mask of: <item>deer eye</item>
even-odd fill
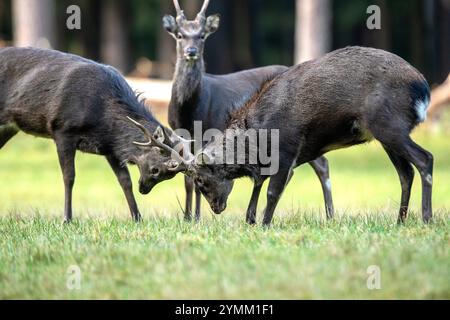
[[[158,176],[160,172],[159,168],[156,167],[152,167],[151,170],[151,174],[156,176],[157,174]]]
[[[196,183],[201,186],[205,183],[204,182],[202,178],[196,178]]]
[[[184,36],[180,33],[177,34],[177,39],[182,39],[183,37]]]
[[[205,40],[206,38],[206,34],[203,34],[200,36],[201,40]]]

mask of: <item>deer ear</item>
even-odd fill
[[[209,16],[207,19],[205,26],[205,31],[209,34],[215,33],[218,29],[220,24],[220,15],[218,14],[214,14],[216,15]]]
[[[176,33],[178,26],[176,20],[173,16],[169,15],[165,15],[163,18],[163,26],[166,31],[172,34]]]

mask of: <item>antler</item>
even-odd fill
[[[209,4],[209,0],[205,0],[203,3],[202,9],[200,11],[197,15],[197,20],[202,21],[206,20],[206,11],[208,8]]]
[[[177,12],[177,20],[184,20],[185,18],[184,12],[181,8],[180,4],[179,4],[178,0],[173,0],[173,2]]]
[[[179,0],[173,0],[173,2],[177,12],[177,15],[181,15],[183,14],[183,10],[182,10],[180,5],[178,1]]]
[[[176,150],[155,138],[154,135],[149,132],[147,128],[137,121],[129,117],[127,117],[130,121],[140,129],[149,140],[149,141],[144,143],[138,142],[132,142],[136,145],[145,147],[150,146],[154,146],[160,148],[168,153],[178,162],[178,166],[174,168],[170,168],[169,171],[174,171],[187,170],[193,162],[192,160],[185,160]],[[161,129],[165,137],[165,132],[163,128],[160,127],[156,130]]]
[[[208,8],[209,4],[209,0],[205,0],[205,2],[203,2],[203,6],[199,13],[197,14],[202,17],[206,17],[206,11]]]

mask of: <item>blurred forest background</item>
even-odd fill
[[[220,74],[270,64],[290,65],[326,51],[350,45],[363,45],[385,49],[400,55],[422,71],[431,83],[440,83],[445,80],[450,69],[450,0],[243,0],[212,0],[207,13],[221,13],[221,26],[218,33],[208,39],[205,56],[208,73]],[[174,14],[173,4],[171,0],[20,0],[0,0],[0,46],[22,44],[44,37],[54,49],[71,52],[99,61],[113,65],[124,73],[138,76],[171,79],[175,60],[174,40],[162,29],[161,19],[164,14]],[[66,26],[67,7],[74,4],[81,8],[82,30],[68,30]],[[365,12],[372,3],[381,7],[381,30],[369,30],[365,24],[370,14]],[[189,17],[194,18],[203,0],[180,0],[181,4]]]

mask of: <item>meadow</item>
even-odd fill
[[[0,292],[1,299],[231,299],[300,299],[304,298],[383,299],[397,299],[450,298],[449,219],[450,215],[450,141],[446,133],[434,134],[419,130],[413,138],[435,155],[433,204],[435,221],[429,225],[422,224],[420,210],[421,188],[418,173],[414,183],[410,214],[406,224],[400,227],[396,223],[400,194],[398,176],[385,153],[377,143],[329,153],[334,200],[337,212],[334,221],[326,221],[320,184],[309,166],[298,168],[275,213],[274,225],[269,229],[245,224],[245,211],[251,192],[251,181],[239,180],[230,198],[227,210],[220,216],[213,215],[204,201],[202,222],[198,223],[185,223],[182,218],[184,192],[182,176],[161,184],[148,196],[137,195],[136,187],[138,176],[137,168],[132,168],[135,191],[144,219],[140,225],[131,222],[123,194],[106,161],[100,157],[78,153],[76,162],[77,174],[74,192],[74,224],[62,226],[63,206],[63,184],[53,142],[20,134],[8,143],[0,152]],[[371,291],[367,286],[368,266],[379,266],[382,288]],[[70,290],[67,285],[70,266],[77,266],[81,272],[80,290]],[[265,194],[262,193],[258,213],[259,222],[265,203]]]

